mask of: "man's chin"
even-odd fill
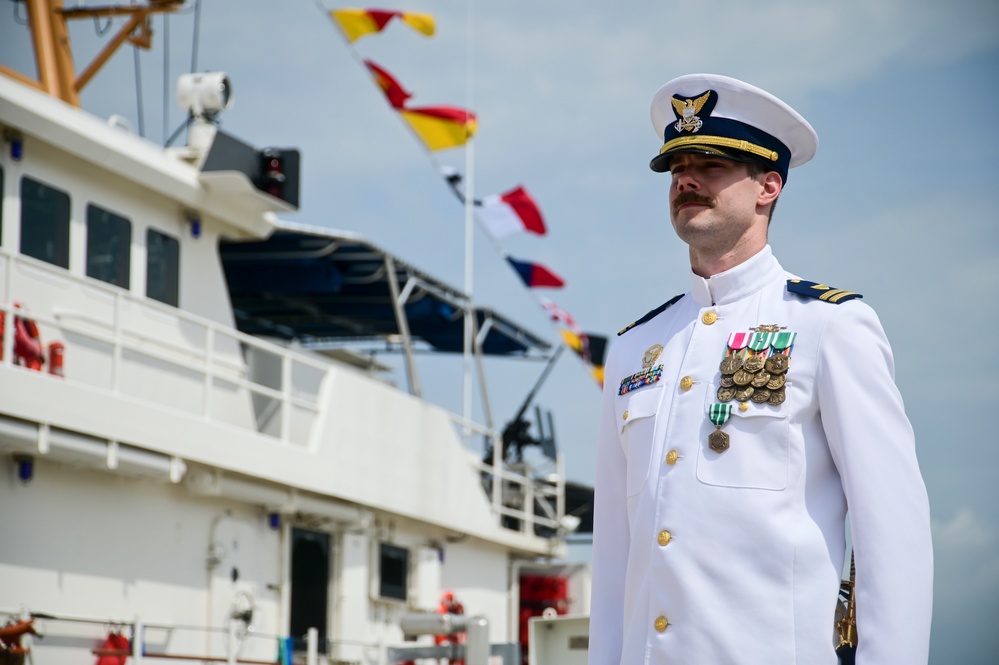
[[[699,204],[684,204],[675,211],[672,216],[674,226],[678,223],[686,225],[691,222],[704,212],[710,209],[710,206]]]

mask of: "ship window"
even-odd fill
[[[70,200],[68,194],[25,176],[21,182],[21,228],[20,249],[21,253],[64,268],[69,268],[69,240]]]
[[[147,265],[146,288],[146,295],[151,298],[176,307],[179,303],[179,243],[176,239],[152,229],[148,229],[146,239]]]
[[[296,528],[291,530],[290,634],[293,638],[295,650],[304,651],[306,647],[306,635],[309,628],[316,628],[318,632],[318,645],[320,653],[326,653],[328,613],[328,598],[330,563],[330,534]]]
[[[405,601],[407,597],[409,562],[409,550],[385,543],[381,543],[379,547],[379,581],[378,586],[380,598]]]
[[[131,225],[128,219],[93,205],[87,205],[87,235],[86,272],[87,276],[127,289],[129,285],[130,267]]]

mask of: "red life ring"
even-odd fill
[[[33,320],[20,316],[15,316],[14,358],[17,363],[22,364],[33,370],[40,370],[44,362],[44,352],[37,326]]]
[[[44,353],[44,348],[40,340],[40,334],[36,323],[29,318],[14,314],[14,337],[13,348],[15,364],[22,365],[34,370],[40,370],[45,362]],[[0,312],[0,339],[2,339],[5,328],[5,315]],[[14,305],[15,310],[22,308],[16,301]],[[2,360],[2,347],[0,347],[0,360]]]

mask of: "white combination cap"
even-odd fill
[[[791,107],[770,93],[734,78],[711,74],[690,74],[671,80],[658,90],[652,101],[651,116],[656,133],[664,142],[659,154],[651,160],[650,167],[656,172],[668,172],[673,155],[680,153],[714,154],[741,161],[759,160],[770,170],[777,171],[787,182],[787,171],[810,160],[817,151],[818,137],[809,123]]]

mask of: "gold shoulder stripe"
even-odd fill
[[[820,300],[824,300],[833,302],[837,302],[839,294],[848,293],[843,290],[839,289],[829,289],[824,292],[819,298]]]
[[[844,299],[849,299],[853,297],[859,297],[859,294],[853,292],[841,290],[835,295],[828,298],[829,302],[838,303]]]
[[[788,279],[786,288],[789,292],[811,298],[815,298],[825,302],[837,304],[850,300],[863,297],[860,293],[834,288],[827,285],[798,279]]]

